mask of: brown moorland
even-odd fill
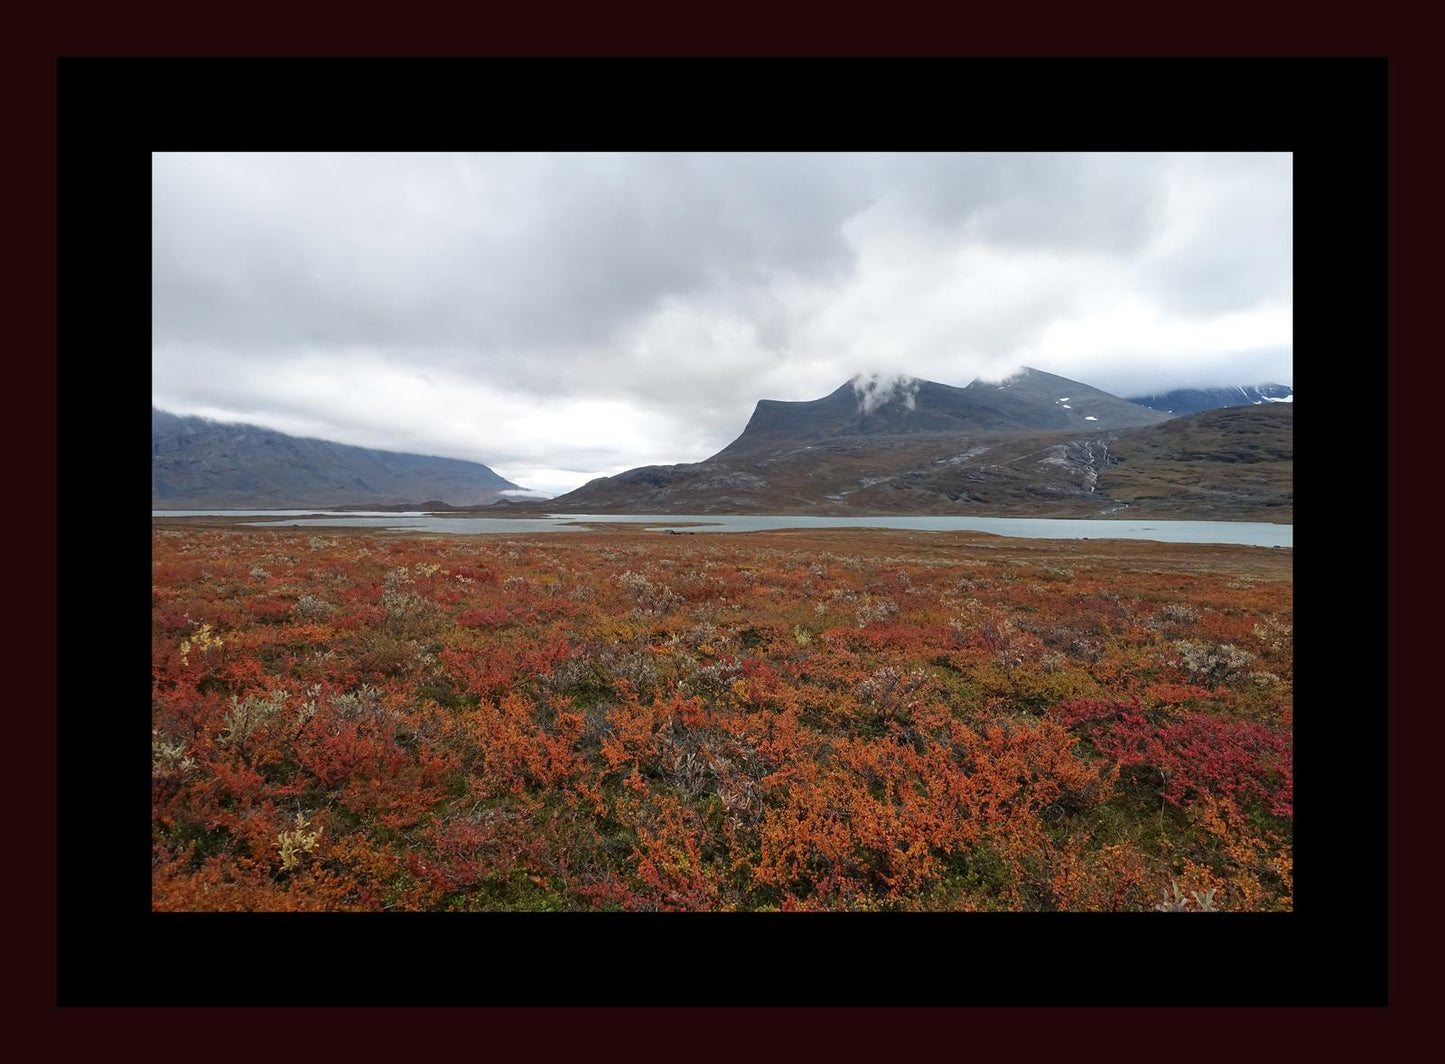
[[[174,520],[153,526],[152,903],[156,910],[1199,910],[1286,910],[1292,907],[1292,551],[1126,541],[1017,541],[978,534],[819,530],[673,536],[625,530],[527,536],[439,536],[202,526]]]

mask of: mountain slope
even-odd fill
[[[594,481],[547,504],[555,512],[711,513],[716,512],[916,513],[1021,512],[1082,516],[1100,509],[1090,487],[1107,457],[1107,446],[1098,438],[1058,432],[935,433],[841,437],[770,452],[723,454],[696,464],[643,467]]]
[[[1292,522],[1293,440],[1293,405],[1282,403],[1221,408],[1175,418],[1163,424],[1120,435],[1111,448],[1113,463],[1098,477],[1098,491],[1128,507],[1127,513],[1207,519],[1249,519]]]
[[[1119,430],[1164,422],[1166,415],[1077,381],[1027,367],[1010,377],[998,382],[973,381],[966,389],[1016,410],[1029,412],[1031,429]]]
[[[1180,389],[1160,394],[1133,398],[1129,401],[1154,410],[1177,415],[1196,413],[1207,410],[1248,405],[1260,405],[1292,402],[1293,392],[1291,386],[1275,384],[1206,389]]]
[[[399,504],[434,498],[456,505],[490,503],[505,497],[501,492],[522,490],[484,465],[453,459],[368,449],[314,439],[296,437],[251,425],[220,423],[193,417],[182,417],[152,408],[152,508],[327,507],[340,505]]]
[[[554,512],[714,513],[781,512],[847,515],[851,513],[960,513],[1087,517],[1102,514],[1288,520],[1292,494],[1292,408],[1287,405],[1242,408],[1174,419],[1065,378],[1029,370],[1007,381],[956,388],[916,380],[861,395],[852,382],[819,400],[803,403],[760,402],[742,436],[703,463],[638,468],[591,482],[546,504]]]
[[[989,383],[977,381],[963,388],[917,379],[883,383],[854,379],[821,399],[802,402],[760,400],[742,434],[714,458],[737,456],[844,437],[948,432],[961,433],[1012,431],[1120,429],[1156,423],[1167,416],[1072,380],[1027,367],[1006,380]]]

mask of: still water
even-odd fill
[[[742,532],[798,528],[873,528],[924,531],[975,531],[1010,537],[1060,539],[1139,539],[1169,542],[1235,544],[1292,548],[1292,525],[1256,522],[1157,520],[1101,520],[940,516],[821,517],[817,516],[551,514],[544,518],[481,518],[419,513],[344,512],[329,511],[153,510],[153,516],[272,516],[286,519],[253,523],[264,526],[323,527],[376,527],[390,530],[478,534],[586,531],[586,524],[640,523],[646,531]]]

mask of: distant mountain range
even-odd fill
[[[546,504],[555,511],[666,513],[764,512],[863,513],[982,513],[1080,517],[1106,513],[1292,521],[1292,406],[1265,404],[1263,410],[1213,411],[1179,419],[1063,377],[1027,368],[1003,381],[976,381],[963,388],[917,379],[851,381],[818,400],[803,402],[760,401],[742,434],[717,454],[699,463],[642,467],[593,481]]]
[[[538,496],[475,462],[363,448],[316,439],[296,437],[251,425],[223,423],[195,417],[183,417],[152,408],[152,508],[281,508],[411,504],[421,500],[444,500],[455,505],[490,504],[502,499]]]
[[[714,456],[698,463],[641,467],[598,479],[554,499],[518,486],[478,463],[356,447],[152,410],[152,508],[472,508],[484,506],[518,512],[917,514],[954,513],[1086,517],[1100,514],[1292,521],[1292,389],[1279,385],[1177,391],[1132,402],[1058,375],[1026,368],[1008,378],[959,387],[913,378],[854,378],[820,399],[802,402],[760,400],[742,433]]]
[[[1201,412],[1206,410],[1247,405],[1262,405],[1272,403],[1291,403],[1293,395],[1291,386],[1276,384],[1206,389],[1180,389],[1157,395],[1134,397],[1129,401],[1157,411],[1178,415]]]

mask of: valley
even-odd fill
[[[512,483],[477,463],[369,450],[294,438],[252,426],[220,424],[153,411],[153,509],[298,507],[512,513],[526,518],[548,512],[849,515],[944,514],[1084,518],[1118,516],[1292,522],[1292,404],[1271,402],[1170,416],[1069,379],[1027,367],[1001,382],[975,381],[963,388],[915,379],[849,381],[821,399],[805,402],[760,401],[740,436],[703,462],[635,467],[549,499]]]

